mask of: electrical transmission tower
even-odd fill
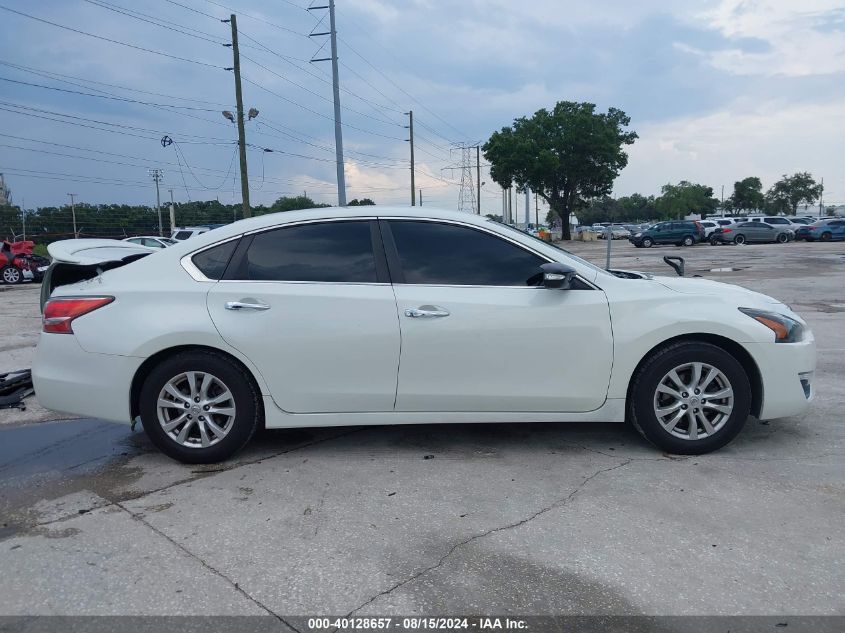
[[[452,151],[461,150],[461,164],[442,168],[442,170],[461,170],[460,190],[458,198],[458,211],[480,214],[480,190],[481,186],[480,175],[480,145],[453,144]],[[476,172],[476,177],[473,176],[473,168]],[[475,150],[475,159],[473,159],[473,150]]]

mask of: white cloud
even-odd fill
[[[700,14],[698,18],[731,40],[756,39],[767,49],[760,51],[748,51],[738,47],[706,52],[686,47],[691,51],[704,55],[714,67],[727,72],[740,75],[772,75],[799,76],[820,75],[845,72],[845,33],[837,28],[829,29],[819,28],[832,21],[842,22],[843,16],[842,0],[722,0],[716,7]]]
[[[845,201],[845,182],[836,166],[841,159],[841,151],[831,139],[845,137],[845,113],[839,104],[789,104],[782,102],[771,102],[755,105],[740,101],[723,110],[711,114],[648,125],[638,130],[640,138],[629,150],[629,165],[618,180],[615,190],[619,196],[636,192],[657,194],[664,183],[688,180],[712,186],[718,197],[722,184],[728,196],[735,181],[747,176],[759,176],[767,188],[783,174],[809,170],[818,179],[824,177],[826,189],[825,199],[829,201]]]

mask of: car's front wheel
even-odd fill
[[[629,418],[640,433],[653,444],[669,453],[684,454],[701,454],[715,450],[729,443],[742,429],[750,412],[751,393],[749,380],[741,364],[729,353],[717,346],[702,342],[682,342],[668,345],[657,351],[643,363],[633,379],[628,406]]]
[[[20,284],[23,280],[23,275],[20,269],[11,265],[6,265],[0,272],[3,282],[7,284]]]
[[[168,456],[185,463],[212,463],[225,460],[245,446],[261,422],[260,394],[243,368],[227,357],[212,352],[187,351],[168,358],[152,370],[144,382],[140,394],[140,410],[143,427],[153,443]]]

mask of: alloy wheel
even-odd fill
[[[9,266],[3,272],[3,282],[11,284],[16,284],[20,282],[21,278],[21,272],[16,268]]]
[[[167,436],[179,445],[189,448],[206,448],[220,442],[229,432],[234,424],[236,412],[234,397],[230,389],[218,378],[210,373],[198,371],[190,371],[179,374],[168,381],[161,390],[158,397],[157,412],[158,421]]]
[[[657,386],[653,399],[653,407],[656,418],[665,431],[678,438],[693,441],[713,436],[726,424],[734,408],[734,395],[732,386],[724,373],[712,365],[701,362],[692,362],[678,366],[666,373]]]

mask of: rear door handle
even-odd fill
[[[447,310],[438,306],[424,305],[417,308],[406,309],[404,313],[406,317],[413,318],[440,318],[449,316],[450,312]]]
[[[234,311],[251,310],[262,311],[270,309],[271,306],[262,302],[246,299],[248,300],[236,301],[230,301],[225,303],[225,309]]]

